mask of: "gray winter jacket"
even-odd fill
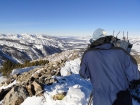
[[[130,55],[121,49],[118,49],[112,48],[112,44],[103,44],[101,45],[96,47],[96,49],[87,51],[84,54],[82,59],[80,71],[80,75],[85,78],[90,78],[91,81],[93,86],[93,105],[124,105],[122,104],[114,104],[118,97],[117,94],[122,91],[126,91],[129,87],[129,83],[134,80],[138,80],[140,77],[137,64],[131,59]],[[124,97],[126,96],[122,96],[122,98]],[[127,101],[127,100],[128,99],[124,100]]]

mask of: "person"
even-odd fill
[[[113,44],[110,43],[112,36],[107,35],[105,31],[105,30],[98,28],[100,29],[95,30],[93,34],[93,38],[90,41],[91,43],[89,48],[84,52],[80,66],[80,70],[79,73],[84,79],[90,78],[93,88],[93,105],[132,105],[132,99],[130,94],[128,90],[129,89],[129,85],[132,81],[137,80],[140,78],[140,74],[139,73],[137,64],[135,59],[128,53],[124,50],[123,49],[118,47],[114,47]]]

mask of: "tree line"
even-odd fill
[[[22,68],[26,67],[35,66],[39,66],[44,65],[49,63],[49,61],[47,60],[42,60],[31,62],[29,61],[31,60],[24,60],[26,61],[22,64],[18,63],[15,63],[11,61],[8,60],[4,62],[3,65],[3,66],[0,70],[0,71],[3,75],[4,76],[9,76],[9,75],[12,71],[14,69]]]

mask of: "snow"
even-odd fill
[[[129,37],[130,44],[131,42],[133,45],[132,49],[133,49],[138,52],[140,52],[140,36],[136,37],[131,37],[133,36]]]
[[[16,80],[10,84],[9,85],[0,87],[0,90],[3,89],[9,88],[10,87],[17,83]]]
[[[34,45],[36,48],[41,49],[44,47],[41,45]]]
[[[135,45],[131,48],[138,52],[140,52],[140,45]]]
[[[6,80],[6,78],[1,75],[3,74],[0,74],[0,83]]]
[[[29,97],[25,100],[27,101],[23,101],[25,102],[20,105],[43,105],[41,104],[43,97],[39,97],[33,96],[34,97]]]
[[[27,67],[18,69],[14,69],[11,74],[12,75],[21,73],[19,74],[21,74],[25,72],[27,72],[34,69],[35,68],[39,67],[37,66],[30,66],[32,67]]]
[[[0,76],[0,83],[6,80],[6,78],[2,76]]]
[[[79,72],[80,66],[79,68],[80,62],[80,58],[78,58],[76,59],[71,61],[67,61],[64,67],[62,67],[60,72],[62,76],[65,76],[69,74],[70,73],[79,74]]]

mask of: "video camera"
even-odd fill
[[[128,32],[127,33],[127,38],[125,37],[124,36],[124,31],[123,34],[123,39],[122,40],[117,38],[118,35],[120,32],[116,35],[116,37],[114,37],[114,33],[113,31],[113,36],[111,42],[109,43],[111,43],[116,47],[120,47],[127,51],[129,54],[131,50],[131,49],[133,45],[133,44],[130,43],[128,39]]]

